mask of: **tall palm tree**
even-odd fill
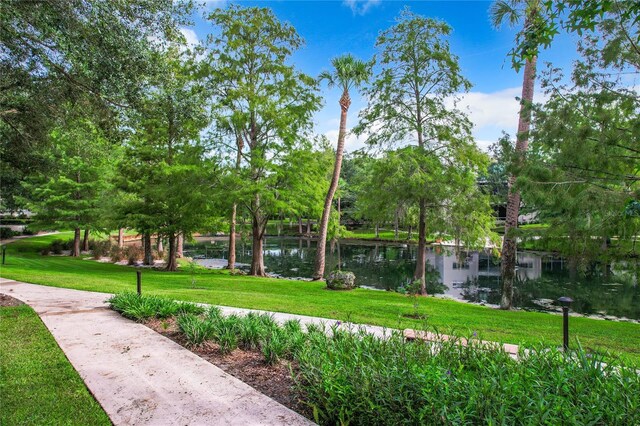
[[[520,204],[521,200],[519,191],[514,186],[516,176],[512,174],[509,178],[508,186],[509,188],[506,213],[505,228],[502,250],[502,260],[501,264],[502,286],[501,309],[511,309],[513,296],[513,285],[515,277],[516,257],[517,246],[516,238],[513,234],[513,229],[517,228]],[[506,23],[513,28],[524,18],[524,29],[525,35],[541,12],[541,0],[498,0],[493,3],[490,9],[490,16],[492,24],[497,28]],[[520,110],[516,144],[515,149],[515,161],[520,164],[523,160],[528,147],[528,136],[530,128],[531,114],[530,106],[533,101],[537,56],[526,59],[523,78]]]
[[[338,87],[342,89],[342,95],[339,101],[341,112],[340,123],[334,168],[331,183],[325,200],[323,212],[319,227],[319,237],[313,278],[317,280],[323,278],[325,265],[325,254],[328,224],[333,199],[338,186],[342,163],[346,130],[347,115],[351,102],[349,91],[353,88],[359,87],[367,81],[371,74],[371,64],[354,58],[350,53],[332,59],[333,72],[321,72],[319,79],[328,81],[328,87]]]

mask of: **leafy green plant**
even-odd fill
[[[278,363],[281,358],[286,354],[287,346],[287,340],[283,331],[276,328],[261,341],[261,348],[266,365],[272,365]]]
[[[214,324],[210,321],[204,320],[193,314],[187,313],[189,314],[182,314],[177,317],[177,324],[179,329],[184,335],[187,341],[190,346],[196,346],[201,344],[206,340],[211,338],[215,330]]]

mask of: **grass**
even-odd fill
[[[182,314],[177,317],[177,324],[190,346],[197,346],[205,342],[215,342],[223,355],[239,348],[261,352],[264,364],[273,365],[283,360],[296,362],[289,367],[300,399],[309,407],[315,421],[321,425],[420,424],[428,425],[451,424],[520,424],[557,424],[572,425],[595,424],[638,424],[640,420],[640,400],[633,397],[640,392],[640,377],[634,369],[623,365],[603,364],[601,358],[579,349],[567,354],[558,350],[539,350],[526,354],[521,351],[517,362],[495,345],[485,345],[472,338],[464,345],[454,340],[430,342],[406,342],[400,333],[396,332],[382,339],[358,329],[342,330],[335,326],[307,326],[305,331],[299,321],[289,321],[279,327],[269,315],[223,316],[218,308],[212,307],[206,315]],[[143,304],[160,306],[154,297],[123,294],[115,297],[118,311]],[[154,314],[162,315],[158,308]]]
[[[192,286],[191,275],[187,270],[174,273],[146,270],[142,274],[142,293],[172,298],[178,300],[300,314],[395,328],[423,328],[426,321],[402,317],[406,313],[414,313],[412,298],[396,293],[360,289],[339,292],[326,290],[324,283],[241,276],[233,276],[224,270],[198,271],[196,288]],[[436,298],[419,299],[419,313],[427,316],[427,325],[444,333],[470,334],[476,331],[481,339],[525,345],[560,345],[562,337],[562,318],[556,315],[518,311],[502,311],[480,306]],[[0,272],[2,277],[51,286],[111,293],[135,291],[136,277],[134,268],[61,256],[42,256],[37,253],[53,239],[70,237],[70,233],[21,240],[9,245],[7,251],[7,263]],[[585,318],[570,318],[571,337],[579,339],[583,346],[589,350],[607,351],[640,363],[640,324],[602,321]]]
[[[11,307],[0,307],[0,361],[1,365],[0,380],[0,425],[25,425],[30,424],[53,425],[111,425],[108,417],[86,388],[84,382],[73,368],[51,335],[35,312],[27,305]]]

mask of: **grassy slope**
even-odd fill
[[[198,274],[196,288],[191,288],[191,275],[187,272],[170,273],[144,270],[143,275],[143,292],[167,296],[174,299],[309,315],[398,328],[418,328],[424,326],[424,322],[400,317],[401,313],[413,313],[413,298],[394,293],[359,289],[349,292],[334,292],[326,290],[323,283],[296,281],[229,275],[227,271],[203,271]],[[420,311],[428,315],[428,325],[447,333],[454,331],[466,335],[476,330],[483,339],[520,344],[536,344],[541,342],[555,345],[561,342],[562,318],[556,315],[517,311],[501,311],[485,307],[429,297],[419,299]],[[60,235],[23,240],[9,245],[7,252],[7,263],[0,272],[0,276],[32,283],[110,293],[135,290],[135,274],[133,268],[59,256],[42,257],[37,253],[38,248]],[[583,318],[571,318],[571,337],[578,337],[584,347],[615,351],[640,362],[640,324],[602,321]]]
[[[91,395],[82,380],[66,358],[49,332],[34,311],[26,305],[12,307],[0,307],[0,371],[0,424],[5,425],[44,424],[51,425],[103,425],[111,424],[106,414]]]

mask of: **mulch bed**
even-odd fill
[[[291,376],[291,370],[296,371],[297,365],[293,362],[284,361],[272,366],[265,364],[263,355],[259,352],[237,349],[226,355],[221,354],[219,347],[216,343],[207,342],[196,347],[190,347],[178,329],[174,318],[166,320],[153,319],[143,323],[148,327],[179,344],[202,358],[218,367],[283,405],[310,419],[314,419],[310,408],[302,402],[301,397],[294,387],[294,382]]]
[[[0,294],[0,307],[6,307],[23,305],[24,303],[21,301],[17,299],[10,296],[4,294]]]

